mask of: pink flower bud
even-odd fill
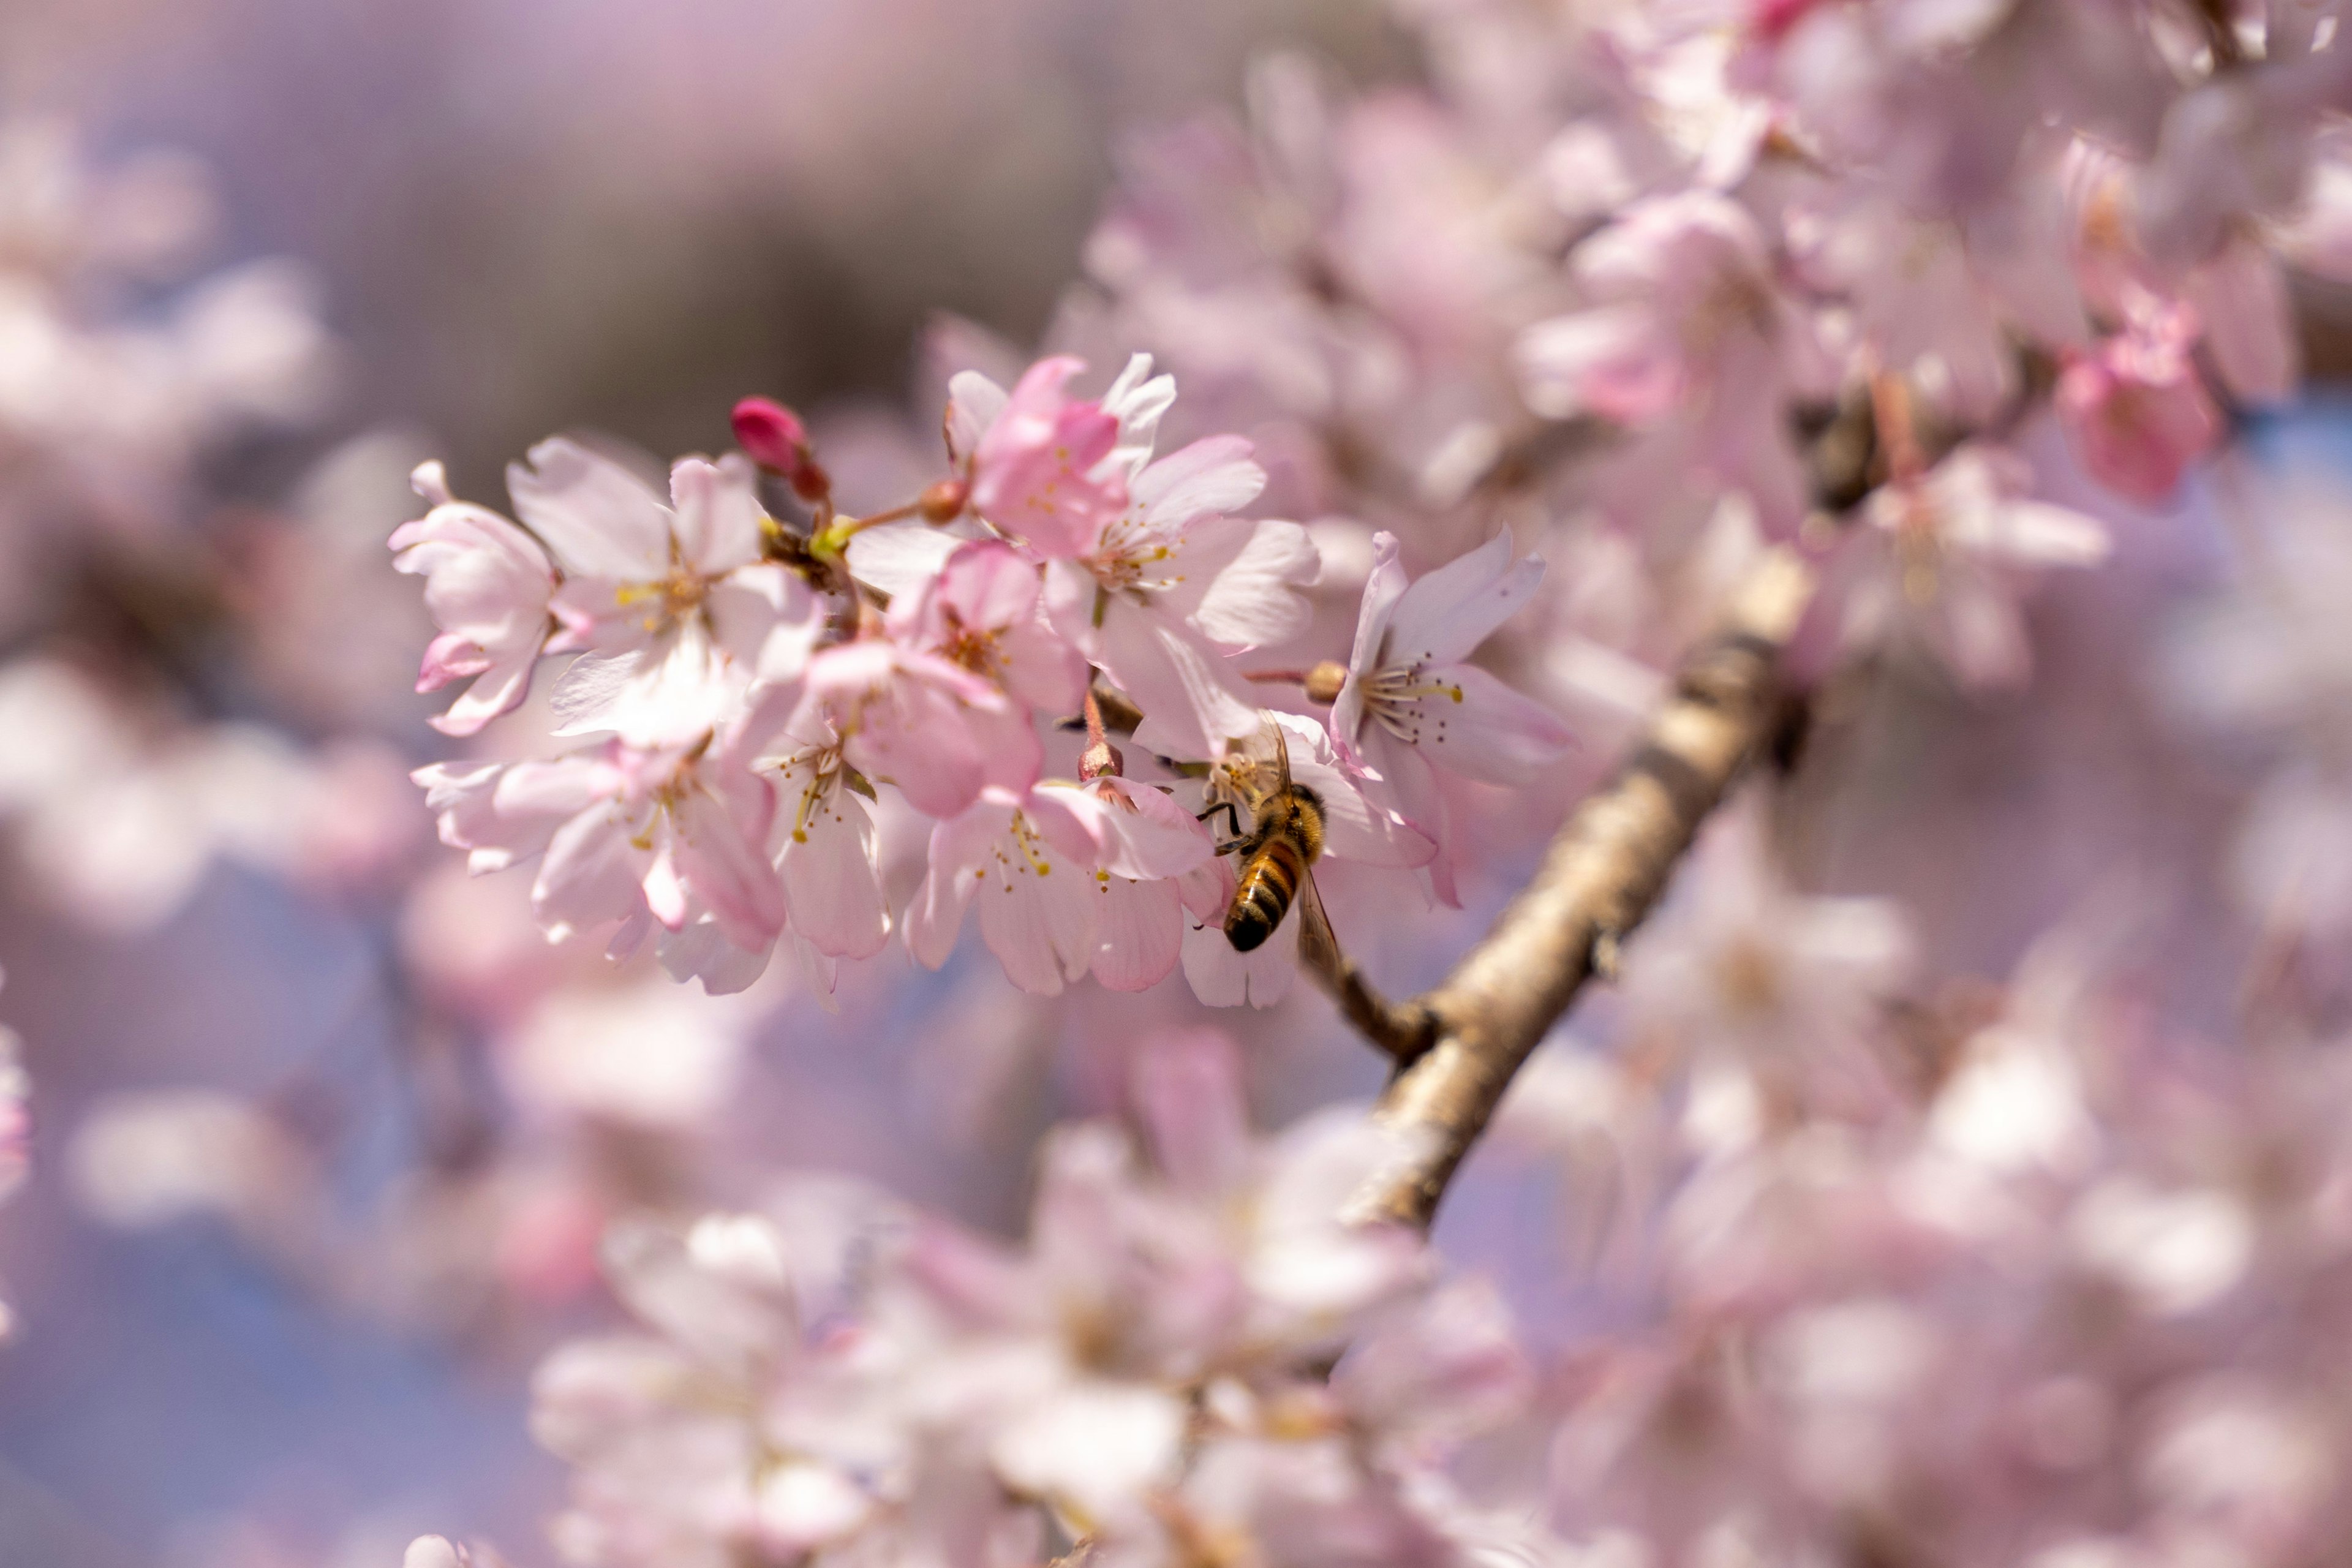
[[[2155,353],[2132,335],[2118,335],[2090,353],[2073,356],[2060,376],[2054,399],[2059,419],[2080,461],[2092,476],[2116,492],[2147,505],[2161,504],[2172,492],[2188,467],[2213,446],[2222,433],[2222,419],[2184,351]]]
[[[928,524],[941,525],[952,521],[963,512],[969,501],[969,486],[961,479],[947,479],[936,482],[922,490],[918,501],[918,513]]]
[[[1759,36],[1776,42],[1789,32],[1815,6],[1817,0],[1756,0],[1749,16],[1750,25]]]
[[[741,399],[732,411],[733,430],[740,447],[759,465],[786,480],[803,499],[815,500],[829,492],[829,478],[811,457],[805,426],[794,412],[772,400],[757,396]]]
[[[1335,660],[1326,659],[1318,662],[1307,671],[1304,684],[1306,694],[1309,701],[1323,705],[1333,704],[1345,684],[1349,674],[1349,667]]]

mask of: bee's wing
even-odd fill
[[[1297,904],[1299,918],[1302,923],[1299,934],[1303,943],[1320,943],[1331,959],[1336,961],[1340,952],[1336,935],[1332,930],[1310,866],[1302,866]],[[1311,949],[1302,949],[1311,954]]]
[[[1281,726],[1269,711],[1261,709],[1259,729],[1255,739],[1254,751],[1262,762],[1271,764],[1275,772],[1277,790],[1286,793],[1293,787],[1286,734]]]

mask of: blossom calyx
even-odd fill
[[[1082,782],[1089,782],[1099,777],[1123,777],[1123,754],[1106,739],[1098,739],[1090,742],[1081,752],[1078,762],[1078,773]]]

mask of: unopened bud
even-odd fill
[[[936,482],[926,488],[918,499],[917,511],[925,522],[934,525],[943,525],[961,516],[965,509],[969,496],[969,486],[963,480],[951,479]]]
[[[1348,667],[1335,660],[1318,661],[1308,671],[1304,683],[1306,696],[1311,702],[1326,705],[1335,702],[1348,677]]]
[[[739,447],[759,465],[788,481],[802,498],[814,500],[829,493],[829,478],[810,455],[806,428],[796,414],[775,401],[761,397],[747,397],[737,404],[732,413],[732,426]]]
[[[1081,752],[1078,763],[1079,776],[1082,782],[1104,776],[1123,776],[1123,755],[1106,740],[1091,743]]]

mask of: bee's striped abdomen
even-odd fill
[[[1307,858],[1292,838],[1279,835],[1269,839],[1246,860],[1223,927],[1233,948],[1246,952],[1259,947],[1277,928],[1294,900]]]

